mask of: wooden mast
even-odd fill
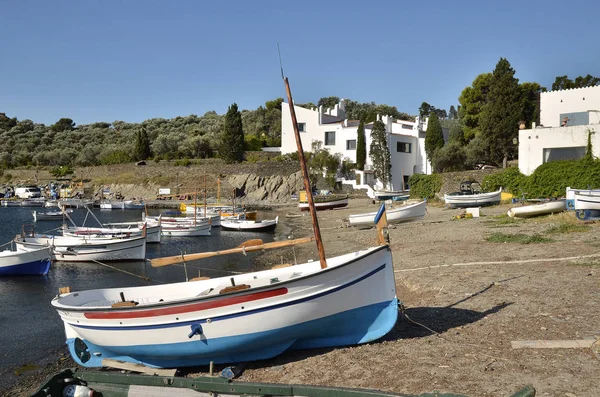
[[[300,164],[303,176],[304,186],[307,196],[313,227],[316,243],[319,255],[320,263],[322,269],[326,268],[327,264],[317,216],[312,193],[306,161],[299,132],[291,91],[287,77],[283,77],[283,68],[282,71],[282,75],[285,85],[289,105],[292,124],[297,145]]]
[[[197,224],[197,188],[196,191],[194,195],[194,226],[198,225]]]
[[[204,217],[208,218],[207,211],[207,190],[206,173],[204,176]]]

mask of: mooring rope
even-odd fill
[[[98,264],[112,269],[121,272],[140,278],[146,281],[150,282],[152,281],[149,277],[143,276],[123,270],[107,264],[96,260],[90,260],[93,262]]]

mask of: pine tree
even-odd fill
[[[385,126],[382,121],[375,121],[371,133],[370,156],[373,164],[374,174],[377,179],[382,183],[384,187],[387,187],[391,180],[391,165],[390,152],[388,147],[385,129]]]
[[[361,118],[357,131],[357,135],[356,158],[357,170],[364,170],[364,167],[366,159],[366,143],[364,126],[364,122]]]
[[[149,158],[151,154],[150,148],[150,144],[146,129],[143,125],[139,130],[138,128],[136,139],[134,151],[134,157],[137,161],[141,160],[145,160]]]
[[[225,117],[224,124],[219,153],[220,157],[224,159],[228,163],[241,162],[244,158],[244,133],[242,127],[242,119],[236,102],[229,107]]]
[[[506,167],[506,160],[517,155],[517,146],[513,144],[513,138],[518,137],[518,124],[522,116],[523,106],[521,92],[518,81],[514,76],[515,72],[506,58],[501,58],[493,72],[488,95],[488,101],[481,111],[480,124],[482,133],[487,142],[490,155],[490,160],[498,164],[502,163]]]
[[[451,105],[449,111],[449,118],[452,119],[458,119],[458,113],[454,105]]]
[[[444,141],[442,128],[437,115],[433,111],[429,117],[427,125],[425,140],[425,149],[427,156],[428,160],[431,162],[433,158],[435,151],[440,148],[444,147]]]

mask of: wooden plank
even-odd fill
[[[102,359],[102,365],[108,367],[137,372],[153,375],[164,376],[175,376],[177,369],[165,369],[153,368],[145,366],[145,365],[126,362],[110,359]]]
[[[599,339],[586,339],[584,340],[541,340],[519,341],[511,341],[511,345],[513,349],[526,348],[539,348],[543,349],[554,348],[591,348]]]

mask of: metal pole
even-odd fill
[[[316,242],[320,260],[321,269],[327,268],[325,253],[319,226],[310,183],[309,176],[300,136],[298,129],[297,121],[291,91],[287,77],[283,77],[284,81],[289,104],[291,119],[296,140],[302,174],[303,174],[304,186],[307,196],[313,227]]]

